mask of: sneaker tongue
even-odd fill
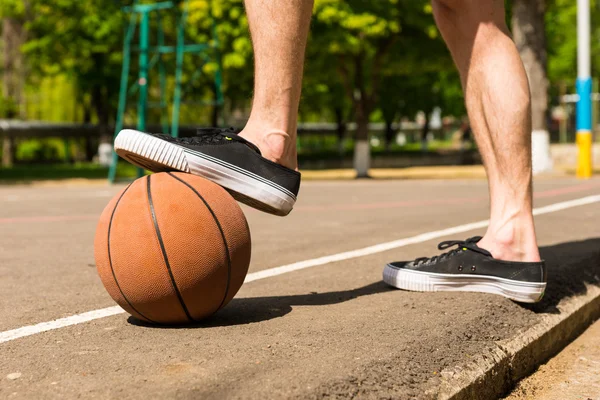
[[[476,244],[472,244],[470,250],[477,252],[482,254],[493,258],[492,254],[488,251],[487,250],[480,247]]]
[[[233,127],[227,128],[227,129],[215,127],[209,128],[197,128],[197,135],[207,134],[211,135],[213,134],[217,134],[230,139],[241,143],[247,146],[251,149],[257,153],[262,156],[260,149],[257,146],[238,135],[238,134]]]
[[[258,154],[262,156],[260,149],[255,145],[237,134],[233,133],[227,133],[226,136],[230,137],[236,141],[237,141],[244,144],[250,148]]]

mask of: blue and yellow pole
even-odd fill
[[[576,87],[578,96],[579,96],[576,109],[576,124],[577,132],[576,139],[578,151],[577,173],[577,177],[582,178],[589,178],[592,174],[592,108],[591,99],[592,87],[590,53],[590,5],[589,0],[578,0],[577,23],[578,47],[578,76]]]

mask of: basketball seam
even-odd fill
[[[107,248],[109,263],[110,268],[115,282],[119,291],[124,299],[131,308],[133,310],[141,316],[152,323],[157,323],[154,321],[143,314],[135,308],[125,295],[117,279],[116,274],[113,267],[111,254],[110,249],[110,239],[112,223],[116,210],[120,202],[124,196],[131,186],[131,184],[126,187],[126,188],[118,199],[112,211],[111,216],[109,221],[107,237]]]
[[[192,322],[196,322],[192,317],[189,312],[186,306],[175,280],[168,258],[156,216],[151,193],[150,174],[147,178],[147,194],[150,207],[150,210],[153,222],[165,264],[174,290],[182,308],[188,319]]]
[[[202,195],[189,184],[183,180],[179,178],[170,172],[167,172],[168,175],[185,185],[195,193],[205,205],[212,216],[220,232],[223,243],[225,249],[225,253],[227,261],[228,273],[227,278],[227,282],[224,296],[216,311],[220,310],[227,298],[229,291],[230,287],[231,275],[231,258],[229,250],[227,241],[222,227],[216,215],[212,209]]]

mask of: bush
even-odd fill
[[[20,140],[18,143],[16,153],[16,160],[24,162],[51,162],[64,161],[66,158],[64,141],[60,139],[28,139],[26,140]]]

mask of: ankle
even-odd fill
[[[282,130],[274,129],[264,129],[260,130],[251,128],[247,126],[239,135],[256,145],[260,150],[263,157],[278,164],[297,171],[297,162],[296,139],[288,133]]]
[[[497,259],[508,261],[536,262],[541,260],[537,243],[533,222],[533,218],[529,215],[524,217],[514,217],[500,223],[491,223],[485,235],[478,244],[482,248],[487,250]]]

